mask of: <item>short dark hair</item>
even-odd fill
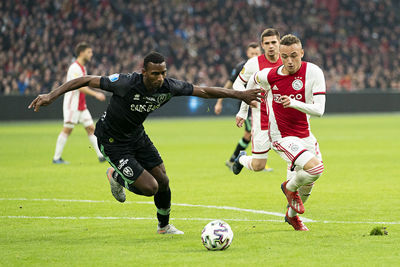
[[[255,48],[259,47],[259,44],[255,42],[252,42],[247,45],[247,49],[251,48]]]
[[[289,46],[293,44],[300,44],[301,46],[301,42],[299,38],[294,35],[290,34],[286,34],[288,35],[283,36],[280,43],[282,45]]]
[[[87,49],[92,47],[87,43],[85,42],[81,42],[77,44],[75,48],[75,53],[77,57],[79,56],[81,52],[85,51]]]
[[[165,62],[165,59],[163,55],[157,52],[153,51],[154,52],[151,52],[145,56],[143,64],[143,67],[145,70],[149,62],[153,63],[158,64]]]
[[[263,42],[263,38],[269,36],[277,36],[278,41],[280,39],[280,35],[279,31],[273,28],[268,28],[266,29],[262,32],[262,33],[260,37],[261,38],[260,42]]]

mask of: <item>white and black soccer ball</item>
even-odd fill
[[[228,248],[231,244],[233,239],[233,233],[229,224],[221,220],[216,220],[210,222],[203,228],[201,236],[202,242],[205,247],[209,250],[224,250]]]

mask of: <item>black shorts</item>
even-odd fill
[[[145,132],[141,137],[133,141],[125,142],[116,141],[111,138],[107,139],[98,138],[98,145],[100,150],[109,163],[128,184],[132,184],[141,175],[144,170],[150,171],[155,167],[163,163],[162,159],[156,148]]]

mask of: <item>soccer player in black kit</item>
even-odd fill
[[[142,124],[150,112],[159,108],[175,96],[195,96],[205,98],[224,98],[228,97],[240,99],[249,104],[252,100],[259,101],[261,89],[238,91],[215,87],[196,86],[186,82],[166,77],[167,68],[164,57],[156,52],[151,52],[145,57],[141,74],[135,72],[128,74],[114,74],[110,76],[86,76],[75,79],[63,84],[49,93],[40,95],[28,106],[38,112],[40,106],[45,106],[50,104],[59,96],[67,92],[85,86],[102,89],[113,93],[106,112],[102,116],[96,124],[95,134],[98,140],[98,145],[104,156],[112,167],[108,168],[107,173],[113,195],[119,202],[124,202],[126,198],[124,188],[138,195],[154,196],[154,201],[157,208],[158,227],[157,232],[161,234],[184,234],[169,223],[169,218],[171,203],[171,191],[169,187],[169,180],[162,160],[157,150],[146,133]]]

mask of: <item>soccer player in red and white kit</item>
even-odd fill
[[[270,125],[269,132],[272,143],[272,147],[289,165],[287,181],[282,184],[281,188],[287,199],[289,206],[284,220],[292,225],[295,230],[308,231],[308,229],[296,214],[303,214],[305,210],[303,203],[308,199],[315,181],[320,177],[323,172],[324,168],[318,142],[310,130],[310,116],[316,116],[320,117],[324,114],[326,85],[324,75],[321,69],[312,63],[301,61],[304,54],[301,42],[296,36],[289,34],[282,37],[280,44],[280,50],[283,66],[265,69],[254,74],[250,79],[247,88],[254,88],[258,85],[267,90],[268,96],[273,101],[269,101],[269,115]],[[240,116],[246,112],[241,110]]]
[[[252,107],[251,113],[252,115],[252,156],[246,156],[246,151],[241,151],[234,163],[232,167],[233,174],[239,174],[243,167],[243,166],[250,170],[255,171],[272,170],[266,166],[267,160],[267,154],[271,147],[271,144],[268,137],[268,111],[266,101],[263,99],[261,103],[257,103],[255,107]],[[282,61],[279,54],[279,46],[280,34],[276,29],[268,28],[261,33],[261,45],[264,51],[263,55],[249,59],[236,79],[233,85],[234,90],[245,90],[250,77],[256,72],[265,68],[269,68],[282,65]],[[248,109],[248,105],[243,102],[241,107]],[[244,120],[240,122],[243,126]]]
[[[61,156],[66,142],[76,123],[82,123],[88,135],[89,140],[97,155],[100,162],[104,162],[105,160],[98,147],[97,143],[97,139],[94,133],[94,129],[95,129],[92,117],[88,109],[87,110],[85,95],[87,94],[92,96],[101,101],[105,101],[105,96],[103,93],[95,91],[87,87],[83,87],[76,90],[68,92],[64,95],[63,107],[64,125],[62,130],[58,137],[55,152],[53,159],[53,164],[67,164],[68,162],[63,160]],[[75,51],[77,58],[75,62],[70,65],[67,75],[67,81],[69,81],[86,75],[86,69],[85,67],[86,63],[90,61],[93,55],[93,51],[89,44],[82,42],[76,46]]]

